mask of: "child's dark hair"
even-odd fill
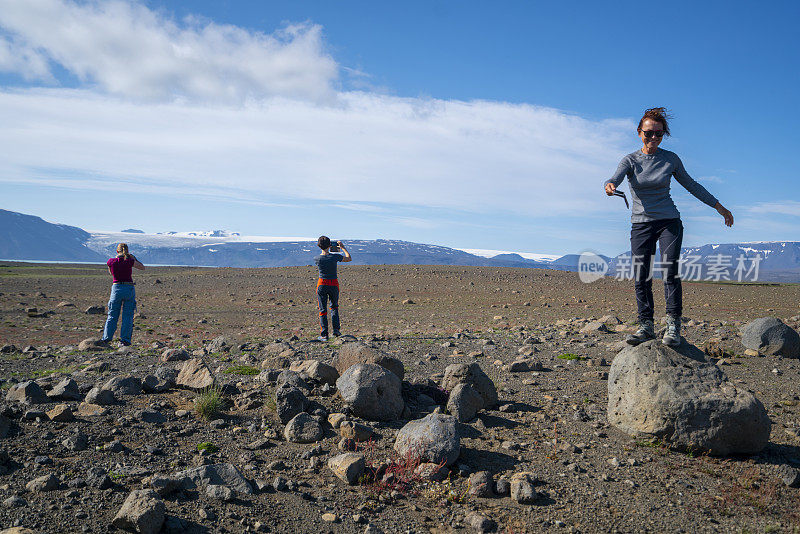
[[[319,248],[324,249],[323,250],[328,248],[331,246],[331,242],[329,237],[325,236],[320,236],[317,243],[319,247]]]
[[[663,107],[657,107],[655,108],[650,108],[645,110],[644,114],[640,120],[636,131],[641,133],[644,120],[650,119],[661,124],[666,136],[671,136],[668,125],[668,119],[672,118],[667,109]]]

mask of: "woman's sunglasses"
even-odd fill
[[[642,130],[642,132],[646,138],[650,138],[654,136],[659,138],[663,137],[664,133],[664,130]]]

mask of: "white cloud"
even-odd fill
[[[189,18],[179,23],[138,3],[123,0],[78,2],[68,0],[0,0],[0,27],[11,39],[0,40],[0,69],[19,73],[27,78],[53,82],[53,74],[49,62],[58,64],[84,82],[94,84],[105,92],[140,100],[168,101],[177,98],[199,101],[239,103],[249,98],[277,96],[325,101],[335,96],[332,86],[338,75],[338,65],[324,50],[321,27],[311,24],[290,25],[271,35]]]
[[[50,72],[50,68],[47,60],[43,55],[28,47],[20,44],[12,39],[6,39],[0,36],[0,71],[4,71],[13,72],[18,74],[28,81],[41,80],[48,82],[55,81]]]
[[[340,93],[338,106],[324,106],[302,101],[274,98],[239,106],[131,102],[86,91],[60,90],[28,90],[0,93],[0,114],[4,119],[0,140],[6,155],[0,163],[0,180],[17,182],[56,181],[66,186],[91,188],[91,181],[118,182],[193,194],[202,191],[224,192],[266,201],[293,199],[436,207],[483,212],[500,209],[531,216],[569,215],[614,208],[602,192],[602,182],[615,168],[619,154],[626,153],[622,141],[628,122],[587,120],[550,109],[517,104],[408,99],[363,93]]]
[[[272,35],[190,19],[179,22],[131,1],[0,0],[0,64],[3,68],[47,80],[55,63],[85,82],[83,89],[22,89],[0,92],[1,140],[5,155],[0,162],[0,181],[107,190],[134,190],[172,195],[208,194],[239,201],[266,202],[324,201],[364,211],[394,206],[437,208],[484,214],[500,211],[534,217],[585,215],[596,211],[617,212],[619,207],[602,193],[602,182],[613,172],[621,155],[628,152],[634,126],[630,121],[593,121],[548,108],[499,102],[401,98],[373,92],[337,92],[332,88],[340,68],[326,53],[319,25],[292,25]],[[407,227],[429,227],[447,218],[430,211],[394,221]],[[501,224],[484,216],[483,223]]]

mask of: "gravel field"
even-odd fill
[[[131,491],[158,487],[154,479],[199,467],[229,465],[252,491],[225,491],[233,482],[204,484],[160,492],[166,516],[163,532],[716,532],[800,532],[800,490],[784,482],[782,472],[800,467],[800,359],[746,352],[739,333],[742,326],[759,317],[777,317],[796,331],[800,325],[800,284],[684,283],[684,343],[703,349],[734,385],[754,394],[763,404],[772,423],[769,445],[754,456],[715,457],[699,451],[677,450],[658,440],[633,439],[607,423],[608,373],[625,335],[635,330],[635,304],[632,282],[605,280],[583,285],[575,273],[546,270],[439,266],[341,266],[342,338],[319,343],[314,288],[316,270],[309,267],[257,269],[150,268],[135,275],[138,306],[132,347],[79,347],[80,341],[99,336],[106,316],[85,311],[107,303],[111,280],[104,266],[4,263],[0,263],[0,374],[3,395],[31,379],[46,393],[68,377],[77,384],[76,396],[33,403],[0,400],[0,528],[25,527],[35,532],[118,532],[112,522]],[[284,436],[277,373],[297,361],[314,360],[335,366],[347,347],[358,345],[403,363],[403,416],[387,421],[368,421],[354,414],[335,387],[307,378],[308,413],[321,424],[322,438],[310,443],[290,442]],[[500,402],[458,425],[461,453],[443,481],[416,468],[420,459],[400,456],[392,449],[401,427],[431,412],[422,400],[448,394],[443,385],[448,365],[477,363],[495,385]],[[163,361],[166,349],[186,349],[182,357],[201,360],[212,374],[223,406],[206,418],[197,413],[199,392],[169,383],[185,360]],[[99,406],[84,401],[92,388],[122,376],[144,385],[157,376],[160,385],[141,392],[114,385],[117,401]],[[351,486],[335,475],[327,460],[352,449],[365,458],[364,476]],[[535,498],[522,504],[503,489],[513,475],[528,472]],[[372,433],[371,439],[354,444],[328,415],[337,414]],[[663,314],[663,290],[655,281],[657,324]],[[488,475],[490,492],[475,483]]]

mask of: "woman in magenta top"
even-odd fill
[[[110,342],[114,336],[121,311],[122,321],[120,328],[120,340],[123,346],[131,345],[133,326],[133,317],[136,306],[135,295],[135,287],[132,277],[132,271],[134,267],[141,270],[145,269],[144,265],[129,253],[127,244],[121,242],[117,247],[117,256],[107,261],[108,269],[113,278],[112,289],[108,305],[108,316],[104,328],[103,341]]]

